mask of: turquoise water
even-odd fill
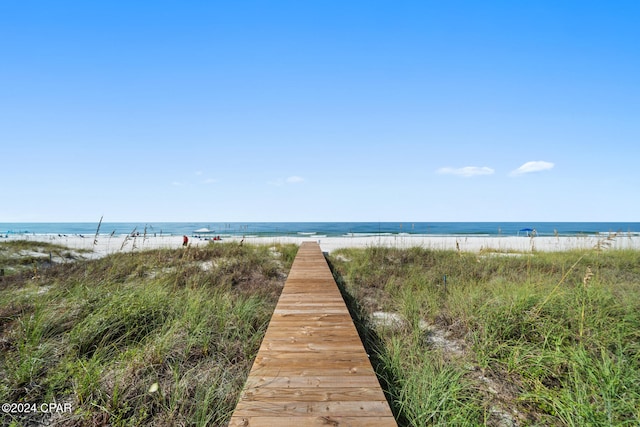
[[[99,231],[100,235],[122,235],[134,232],[150,235],[217,235],[224,236],[235,235],[258,236],[351,236],[412,234],[423,235],[470,235],[490,236],[526,234],[526,229],[535,229],[538,236],[592,235],[619,232],[626,234],[640,234],[640,222],[412,222],[249,222],[245,223],[231,222],[205,222],[111,223],[106,222],[101,224]],[[82,223],[0,223],[0,234],[33,234],[94,235],[99,223],[80,222]],[[198,231],[205,228],[211,232]]]

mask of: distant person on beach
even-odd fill
[[[183,235],[183,246],[187,246],[188,244],[188,240],[189,240],[187,236],[185,235]]]

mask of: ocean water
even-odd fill
[[[233,222],[169,222],[147,223],[120,222],[114,223],[102,222],[99,231],[99,235],[124,235],[136,232],[149,235],[185,235],[256,236],[307,236],[311,237],[400,235],[405,234],[441,236],[445,235],[466,236],[497,236],[526,235],[527,231],[535,229],[538,236],[553,236],[598,235],[616,232],[625,234],[640,235],[640,222],[249,222],[245,223]],[[0,235],[17,234],[95,235],[99,223],[82,222],[70,223],[0,223]]]

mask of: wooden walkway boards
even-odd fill
[[[301,245],[236,408],[230,422],[229,426],[269,427],[284,426],[291,427],[314,426],[358,426],[377,427],[397,426],[348,311],[318,244],[306,241]]]

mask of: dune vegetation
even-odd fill
[[[374,247],[336,250],[327,257],[400,426],[631,426],[640,424],[640,260],[638,251],[610,250],[604,246],[593,250],[549,253],[479,253]],[[71,406],[69,412],[0,413],[0,425],[115,426],[223,426],[228,423],[297,250],[295,245],[258,246],[219,242],[203,247],[119,253],[93,260],[80,260],[64,248],[31,243],[0,243],[0,266],[11,272],[0,277],[0,402],[57,403]]]
[[[205,247],[115,254],[97,260],[47,265],[48,255],[38,264],[32,259],[13,268],[14,273],[0,279],[0,402],[45,403],[69,403],[73,412],[0,413],[0,425],[36,425],[41,422],[64,426],[103,425],[124,426],[147,425],[223,425],[228,421],[258,348],[297,248],[293,246],[262,247],[233,244],[218,244]],[[2,245],[6,259],[15,259],[8,252],[26,249],[25,244]]]
[[[360,332],[400,425],[478,426],[631,426],[640,425],[640,254],[636,251],[608,251],[603,247],[589,251],[573,252],[510,254],[434,251],[415,248],[406,250],[373,247],[362,250],[338,250],[330,256],[331,264],[347,298]]]

